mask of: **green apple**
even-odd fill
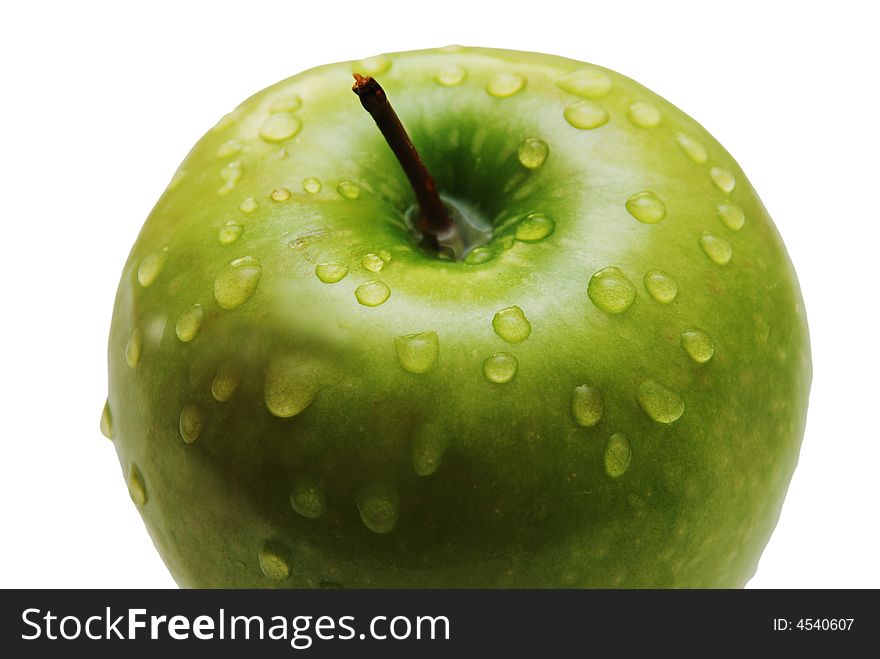
[[[459,47],[387,55],[305,71],[251,97],[212,128],[190,152],[147,220],[124,267],[109,338],[109,396],[101,427],[115,443],[129,492],[177,583],[191,587],[740,587],[749,579],[777,520],[803,437],[811,373],[807,324],[795,272],[763,204],[734,160],[701,126],[665,100],[622,75],[585,63],[543,54]],[[464,247],[452,251],[419,239],[417,194],[373,120],[350,91],[353,71],[378,78],[434,180]]]

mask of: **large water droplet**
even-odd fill
[[[100,420],[100,430],[105,437],[112,440],[113,436],[112,416],[109,402],[109,398],[105,403]]]
[[[372,253],[365,255],[362,261],[362,266],[367,270],[374,273],[378,273],[384,268],[385,262],[379,255]]]
[[[531,213],[517,225],[515,233],[515,238],[522,242],[533,243],[541,241],[553,233],[555,229],[555,222],[550,218],[543,214],[537,213]]]
[[[609,266],[593,274],[588,285],[587,293],[594,304],[605,312],[615,314],[622,313],[631,307],[636,297],[636,287],[624,273],[617,267]]]
[[[253,295],[256,290],[262,275],[262,269],[260,263],[255,257],[246,256],[234,260],[222,270],[215,280],[214,285],[214,294],[217,304],[224,309],[233,309],[244,303]]]
[[[229,400],[241,384],[242,378],[242,374],[239,369],[229,365],[221,365],[217,370],[211,386],[212,397],[219,402],[225,402]]]
[[[501,384],[510,382],[516,375],[518,368],[518,361],[515,355],[508,352],[498,352],[486,358],[482,365],[483,372],[486,379],[494,383]]]
[[[602,397],[597,389],[586,384],[575,387],[571,400],[571,409],[573,417],[578,424],[584,427],[592,427],[599,423],[604,413],[604,406]]]
[[[584,130],[597,128],[607,123],[609,117],[607,113],[601,106],[589,101],[580,101],[564,109],[564,116],[569,124],[576,128]]]
[[[492,260],[496,255],[495,250],[489,247],[476,247],[469,252],[463,261],[469,265],[478,265]]]
[[[517,343],[525,340],[530,335],[532,327],[521,308],[517,306],[512,306],[497,312],[493,318],[492,325],[494,330],[497,335],[509,343]]]
[[[239,208],[240,211],[247,214],[251,213],[255,211],[259,208],[259,204],[257,200],[253,197],[247,197],[240,203]]]
[[[259,130],[259,134],[262,139],[268,142],[278,142],[286,140],[296,135],[302,129],[302,123],[300,119],[290,113],[284,112],[280,112],[268,116],[263,122]]]
[[[730,243],[724,239],[707,232],[700,237],[700,245],[705,254],[709,257],[710,260],[719,265],[725,265],[729,263],[732,257],[732,247]]]
[[[744,226],[745,220],[745,216],[742,208],[735,204],[730,202],[720,202],[716,207],[718,216],[725,225],[730,229],[734,231],[738,231]]]
[[[448,438],[441,426],[429,423],[422,426],[415,438],[413,445],[412,462],[415,473],[420,476],[427,476],[436,472],[448,447]]]
[[[335,283],[341,281],[349,273],[349,267],[344,264],[335,262],[319,263],[315,269],[315,273],[319,280],[324,283]]]
[[[321,478],[312,474],[301,473],[296,476],[289,497],[289,501],[293,510],[300,515],[309,519],[316,519],[322,516],[327,510],[327,501],[325,484]]]
[[[271,100],[269,107],[269,112],[272,113],[292,112],[300,108],[302,104],[301,97],[295,93],[284,93]]]
[[[274,360],[270,363],[267,371],[264,389],[264,397],[267,408],[275,416],[282,418],[289,418],[297,415],[304,411],[314,400],[317,392],[313,366],[307,362],[295,357],[289,357]]]
[[[659,423],[669,424],[678,420],[684,412],[685,405],[678,393],[666,386],[654,380],[646,380],[639,386],[637,396],[640,406],[651,419]]]
[[[487,87],[488,93],[494,97],[499,98],[507,98],[513,96],[523,89],[526,83],[526,78],[522,74],[508,71],[499,73],[492,78]]]
[[[359,488],[356,494],[356,504],[364,525],[370,530],[376,533],[383,534],[391,532],[397,526],[399,515],[399,496],[395,487],[387,482],[375,481]]]
[[[181,437],[186,444],[191,444],[197,440],[201,434],[203,426],[203,415],[199,408],[189,403],[182,408],[179,419],[179,430]]]
[[[272,200],[277,202],[281,202],[285,201],[289,199],[291,195],[290,190],[284,187],[280,187],[272,190],[271,195],[270,194]]]
[[[142,508],[146,503],[148,499],[147,491],[143,477],[140,471],[136,465],[132,464],[129,469],[127,480],[127,485],[130,497],[138,508]]]
[[[670,275],[662,271],[656,270],[647,272],[644,278],[644,284],[650,296],[657,302],[661,304],[667,304],[672,302],[676,299],[678,292],[678,285],[676,280]]]
[[[518,159],[521,164],[528,169],[537,169],[543,165],[549,154],[549,147],[544,141],[534,138],[527,138],[520,146],[518,150]]]
[[[455,64],[445,66],[438,71],[437,76],[437,81],[444,86],[455,86],[460,84],[466,77],[466,71],[462,66]]]
[[[218,232],[218,240],[221,245],[228,245],[234,243],[241,235],[243,231],[242,225],[235,221],[231,220],[225,223]]]
[[[356,63],[354,70],[364,75],[372,76],[376,76],[386,72],[390,69],[392,62],[388,56],[384,55],[378,55],[363,59]]]
[[[259,550],[258,557],[260,568],[265,577],[274,581],[284,581],[289,578],[291,571],[287,549],[280,543],[271,541],[264,544]]]
[[[140,285],[145,288],[150,286],[160,275],[168,257],[168,247],[153,252],[145,256],[138,267],[137,278]]]
[[[694,162],[698,164],[705,164],[708,159],[708,154],[704,145],[693,137],[679,132],[676,136],[676,141],[687,156]]]
[[[719,167],[712,167],[709,172],[710,177],[718,189],[725,193],[731,193],[737,183],[733,175],[728,171]]]
[[[384,303],[390,296],[391,292],[389,287],[384,282],[378,281],[369,281],[361,284],[355,289],[355,296],[358,302],[362,305],[370,307],[375,307]]]
[[[322,186],[321,182],[316,178],[311,177],[304,179],[303,183],[303,187],[304,191],[310,194],[316,194],[321,191]]]
[[[337,186],[337,192],[343,197],[350,200],[355,200],[359,198],[360,194],[360,187],[355,183],[348,181],[341,181]]]
[[[204,319],[204,309],[200,304],[196,304],[182,313],[177,319],[175,329],[178,339],[183,342],[188,342],[194,339],[201,327]]]
[[[556,81],[557,86],[566,91],[587,98],[597,98],[607,95],[612,87],[612,80],[605,72],[593,67],[586,67],[564,75]]]
[[[436,363],[439,353],[439,339],[437,333],[433,331],[402,336],[395,339],[396,354],[401,367],[412,373],[423,373],[427,371]]]
[[[125,358],[128,365],[132,368],[136,368],[138,365],[141,358],[143,345],[143,335],[140,328],[135,328],[131,334],[125,348]]]
[[[235,139],[231,139],[220,146],[217,151],[217,158],[223,158],[231,156],[241,151],[244,145],[240,140]]]
[[[651,191],[642,191],[630,197],[625,204],[628,211],[634,218],[643,223],[650,224],[654,224],[658,223],[664,219],[666,215],[666,208],[664,203]]]
[[[606,473],[613,478],[617,478],[621,476],[626,472],[630,465],[632,457],[632,452],[630,443],[623,434],[617,433],[609,438],[604,451],[604,465]]]
[[[707,362],[713,357],[715,349],[713,339],[704,331],[697,328],[694,328],[683,331],[681,335],[681,344],[687,354],[696,362],[702,364]]]
[[[660,124],[662,118],[659,109],[653,104],[646,102],[636,102],[629,107],[627,112],[627,116],[630,122],[639,127],[647,128],[654,127]]]

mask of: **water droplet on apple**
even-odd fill
[[[610,119],[605,109],[597,104],[590,101],[580,101],[565,108],[564,112],[564,116],[568,123],[574,127],[581,130],[594,129],[603,125]]]
[[[636,126],[646,128],[655,127],[660,124],[662,118],[659,109],[653,104],[646,102],[635,102],[629,108],[627,112],[627,116],[630,122]]]
[[[181,437],[186,444],[191,444],[197,440],[202,432],[203,424],[203,415],[199,408],[189,403],[182,408],[179,419],[179,430]]]
[[[390,69],[392,63],[390,58],[385,55],[377,55],[360,60],[354,67],[354,71],[358,72],[364,75],[372,76],[376,76],[386,72]]]
[[[242,378],[241,372],[236,368],[225,364],[218,367],[211,385],[211,393],[213,398],[219,402],[225,402],[229,400],[241,384]]]
[[[436,472],[448,447],[448,439],[441,426],[429,423],[422,426],[415,438],[413,445],[412,462],[415,473],[420,476],[428,476]]]
[[[603,311],[614,314],[622,313],[631,307],[636,297],[636,287],[625,274],[617,267],[609,266],[593,274],[588,285],[587,293],[593,303]]]
[[[597,98],[607,95],[612,87],[612,80],[606,73],[594,67],[586,67],[564,75],[556,81],[558,87],[570,93],[587,98]]]
[[[300,108],[302,104],[301,97],[295,93],[285,93],[274,98],[270,103],[269,108],[269,112],[274,114],[275,113],[292,112]]]
[[[519,73],[506,71],[499,73],[492,78],[487,87],[488,93],[494,97],[499,98],[507,98],[513,96],[523,89],[526,83],[526,77]]]
[[[433,331],[419,333],[397,337],[395,341],[396,354],[401,367],[412,373],[423,373],[427,371],[436,363],[439,353],[439,339],[437,333]]]
[[[273,581],[283,581],[289,578],[291,570],[288,558],[288,550],[280,543],[271,541],[263,544],[259,551],[258,556],[260,568],[265,577]]]
[[[545,215],[538,213],[531,213],[517,225],[515,233],[515,238],[522,242],[532,243],[541,241],[553,233],[555,229],[555,222],[550,218]]]
[[[532,327],[521,308],[517,306],[512,306],[497,312],[493,318],[492,325],[494,330],[497,335],[509,343],[517,343],[525,340],[530,335]]]
[[[273,189],[271,193],[271,199],[277,202],[282,202],[288,200],[291,195],[290,191],[287,188],[281,187]]]
[[[623,434],[617,433],[609,438],[604,451],[604,465],[606,473],[613,478],[618,478],[626,472],[630,465],[632,457],[632,453],[631,446],[627,438]]]
[[[100,430],[105,437],[112,440],[113,436],[112,415],[108,398],[103,408],[100,423]]]
[[[218,232],[218,240],[220,244],[225,245],[234,243],[241,235],[243,231],[242,225],[235,221],[231,220],[225,223]]]
[[[355,200],[359,198],[360,194],[360,187],[355,183],[348,181],[342,181],[338,184],[337,189],[338,193],[343,197],[350,200]]]
[[[687,354],[696,362],[702,364],[707,362],[713,357],[715,348],[712,338],[703,330],[697,328],[694,328],[683,331],[681,335],[681,344]]]
[[[168,247],[163,248],[163,249],[149,253],[142,260],[138,268],[137,274],[137,278],[140,285],[145,288],[150,286],[160,275],[168,257]]]
[[[132,368],[136,368],[138,365],[142,354],[143,340],[143,336],[140,328],[135,328],[131,334],[125,348],[125,359],[128,365]]]
[[[236,154],[241,151],[244,145],[240,140],[235,139],[231,139],[220,146],[217,151],[217,158],[223,158],[228,157]]]
[[[454,64],[445,66],[438,71],[437,76],[437,80],[441,85],[449,87],[459,85],[466,78],[466,69],[459,65]]]
[[[549,154],[549,147],[544,141],[534,138],[527,138],[520,146],[518,150],[518,158],[520,163],[528,169],[537,169],[543,165]]]
[[[218,194],[225,195],[235,188],[238,181],[242,178],[244,171],[241,162],[234,161],[227,164],[220,172],[220,176],[224,183],[218,190]]]
[[[305,192],[312,194],[316,194],[321,191],[322,186],[321,182],[316,178],[311,177],[304,179],[303,184],[303,188]]]
[[[733,175],[728,171],[719,167],[712,167],[709,172],[710,177],[718,189],[725,193],[731,193],[735,186],[736,181]]]
[[[659,423],[669,424],[678,420],[684,412],[685,405],[678,393],[666,386],[654,380],[646,380],[639,386],[637,394],[638,402],[647,415],[653,420]]]
[[[664,219],[666,215],[666,208],[664,203],[651,191],[642,191],[630,197],[625,204],[628,211],[634,218],[643,223],[650,224],[654,224],[658,223]]]
[[[259,208],[259,204],[254,197],[247,197],[240,203],[239,208],[240,211],[248,214],[253,212]]]
[[[644,284],[647,291],[654,301],[664,305],[672,302],[676,299],[678,292],[678,285],[675,279],[670,275],[662,271],[656,270],[647,272],[644,278]]]
[[[602,396],[597,389],[585,384],[575,388],[571,399],[571,409],[573,417],[578,424],[584,427],[592,427],[599,423],[603,415],[604,407]]]
[[[707,232],[700,237],[700,245],[704,253],[708,256],[710,260],[719,265],[725,265],[729,263],[732,257],[732,247],[730,243],[724,239]]]
[[[485,378],[493,383],[502,384],[510,382],[516,375],[518,368],[518,361],[515,355],[508,352],[498,352],[486,358],[483,363],[482,367]]]
[[[136,465],[132,464],[129,468],[127,480],[127,487],[131,499],[139,509],[146,504],[148,498],[145,483],[142,474]]]
[[[684,152],[691,160],[697,164],[705,164],[708,159],[708,154],[704,145],[693,137],[679,132],[676,136],[676,141]]]
[[[314,400],[317,392],[308,365],[295,357],[288,357],[271,361],[267,371],[264,389],[264,397],[267,408],[273,415],[282,418],[289,418],[297,415],[304,411]]]
[[[478,247],[471,250],[465,258],[464,262],[469,265],[476,265],[488,262],[495,257],[495,252],[492,248],[486,247]]]
[[[745,225],[745,216],[743,210],[737,205],[730,202],[720,202],[716,207],[718,216],[725,225],[730,229],[734,231],[738,231]]]
[[[319,280],[324,283],[336,283],[345,278],[349,271],[349,267],[344,264],[335,262],[319,263],[315,269],[315,273]]]
[[[378,281],[369,281],[361,284],[355,289],[355,296],[358,302],[362,305],[370,307],[375,307],[384,303],[390,296],[391,292],[389,287],[384,282]]]
[[[316,475],[301,473],[294,478],[294,483],[289,496],[289,501],[293,510],[300,515],[309,519],[317,519],[326,513],[327,505],[326,488],[322,479]]]
[[[182,313],[176,321],[175,330],[178,339],[183,342],[188,342],[194,339],[201,327],[204,317],[204,312],[203,307],[199,304],[194,304],[192,307]]]
[[[387,482],[375,481],[360,487],[356,494],[356,504],[364,525],[370,530],[376,533],[383,534],[391,532],[397,526],[399,515],[399,496],[395,487]]]
[[[246,256],[234,260],[224,268],[214,281],[214,294],[217,304],[222,308],[229,310],[237,307],[244,303],[253,295],[256,290],[262,275],[262,269],[260,263],[255,257]]]
[[[362,260],[362,266],[367,270],[371,272],[378,273],[384,268],[385,262],[378,254],[370,253],[365,256]]]
[[[286,140],[296,135],[302,129],[302,123],[300,119],[290,113],[284,112],[269,115],[260,126],[259,133],[260,137],[265,141],[270,142],[278,142]]]

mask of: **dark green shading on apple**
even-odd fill
[[[703,128],[669,103],[626,77],[589,64],[542,54],[459,47],[388,55],[310,70],[258,93],[222,119],[191,151],[151,213],[127,261],[118,291],[109,341],[109,397],[100,428],[115,443],[129,492],[177,583],[198,587],[740,587],[751,577],[779,514],[803,436],[811,374],[807,325],[795,272],[766,210],[735,161]],[[349,89],[352,71],[379,78],[451,214],[464,216],[484,233],[463,253],[433,249],[414,233],[416,195],[390,148]]]

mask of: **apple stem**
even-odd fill
[[[421,211],[418,228],[431,243],[436,246],[439,238],[447,236],[454,231],[454,226],[448,210],[438,192],[435,181],[428,171],[390,103],[383,89],[374,78],[354,73],[355,83],[351,90],[358,96],[362,106],[372,117],[392,151],[400,163],[413,189]]]

